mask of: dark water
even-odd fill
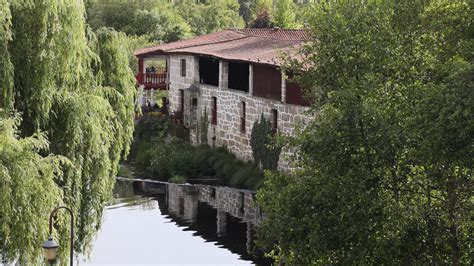
[[[209,186],[164,184],[118,180],[114,192],[115,201],[106,208],[103,224],[94,243],[89,259],[85,258],[80,259],[80,265],[109,264],[120,264],[137,265],[141,264],[206,265],[270,265],[269,261],[258,256],[253,244],[254,227],[261,219],[261,213],[253,201],[254,195],[249,191]]]

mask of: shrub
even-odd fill
[[[256,191],[262,183],[263,177],[263,173],[259,170],[257,166],[250,164],[246,164],[239,168],[231,177],[230,184],[232,187],[252,189]]]
[[[117,174],[117,176],[122,177],[130,178],[132,176],[132,172],[129,169],[129,168],[123,165],[119,165],[119,170]]]
[[[178,142],[171,142],[169,144],[156,140],[143,141],[138,144],[136,149],[138,153],[136,157],[137,163],[146,166],[159,180],[169,180],[175,176],[180,176],[186,179],[190,179],[205,176],[214,176],[222,180],[227,184],[231,186],[240,188],[257,189],[261,184],[262,174],[258,168],[252,164],[245,164],[237,159],[234,154],[230,153],[224,148],[213,149],[207,145],[195,146]]]
[[[155,115],[146,115],[140,118],[137,122],[135,129],[135,142],[138,143],[144,140],[149,140],[153,138],[164,139],[168,132],[170,125],[169,120],[167,116],[156,113]]]
[[[148,140],[149,141],[142,140],[144,141],[139,142],[134,145],[133,153],[135,158],[136,163],[137,163],[142,166],[149,166],[153,157],[153,151],[157,148],[158,144],[154,141]],[[161,144],[160,146],[164,145],[160,143]]]
[[[169,180],[169,182],[174,183],[181,184],[186,183],[186,178],[183,176],[177,175],[173,175]]]

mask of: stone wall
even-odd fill
[[[217,125],[210,125],[208,132],[208,144],[216,146],[225,146],[240,159],[246,161],[253,160],[250,142],[250,136],[253,125],[262,115],[272,121],[272,110],[277,110],[278,117],[277,121],[278,132],[291,135],[295,134],[295,128],[298,124],[305,125],[309,119],[305,114],[309,107],[285,104],[286,82],[282,81],[282,101],[278,101],[252,96],[252,78],[259,78],[254,77],[251,64],[249,71],[249,93],[226,88],[228,75],[228,63],[224,61],[219,62],[219,83],[221,87],[199,84],[199,66],[197,57],[175,55],[170,57],[170,111],[180,110],[180,89],[189,90],[185,95],[185,106],[184,119],[186,127],[190,129],[190,139],[193,144],[199,143],[199,120],[203,118],[205,110],[208,116],[208,121],[211,121],[212,111],[212,97],[217,97]],[[285,149],[280,156],[279,169],[285,171],[290,171],[294,166],[290,165],[288,157],[293,153]],[[241,132],[241,111],[242,102],[245,102],[246,109],[245,124],[245,132]],[[187,65],[186,77],[181,77],[180,59],[186,59]],[[197,105],[192,107],[192,98],[197,98]]]
[[[198,60],[195,60],[195,56],[175,55],[171,55],[169,61],[169,91],[170,111],[176,111],[180,110],[180,103],[181,101],[180,90],[184,90],[189,88],[193,83],[197,83],[199,80]],[[186,59],[186,76],[184,77],[181,76],[181,59]]]
[[[170,214],[184,220],[192,221],[197,217],[198,207],[198,202],[203,202],[216,209],[220,212],[227,213],[232,216],[240,219],[244,222],[248,222],[254,224],[258,224],[262,219],[262,214],[258,206],[255,201],[255,192],[251,191],[226,187],[218,187],[198,185],[167,184],[168,194],[168,210]]]

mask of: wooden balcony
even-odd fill
[[[166,71],[162,71],[160,72],[150,73],[146,73],[138,74],[136,77],[138,83],[145,86],[145,89],[155,89],[166,90],[167,88],[167,73]]]

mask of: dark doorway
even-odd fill
[[[219,60],[211,58],[205,57],[200,57],[199,60],[199,67],[200,83],[214,86],[218,86],[219,84]]]
[[[250,91],[249,90],[249,64],[245,63],[229,62],[229,67],[228,86],[229,88],[246,92]]]

